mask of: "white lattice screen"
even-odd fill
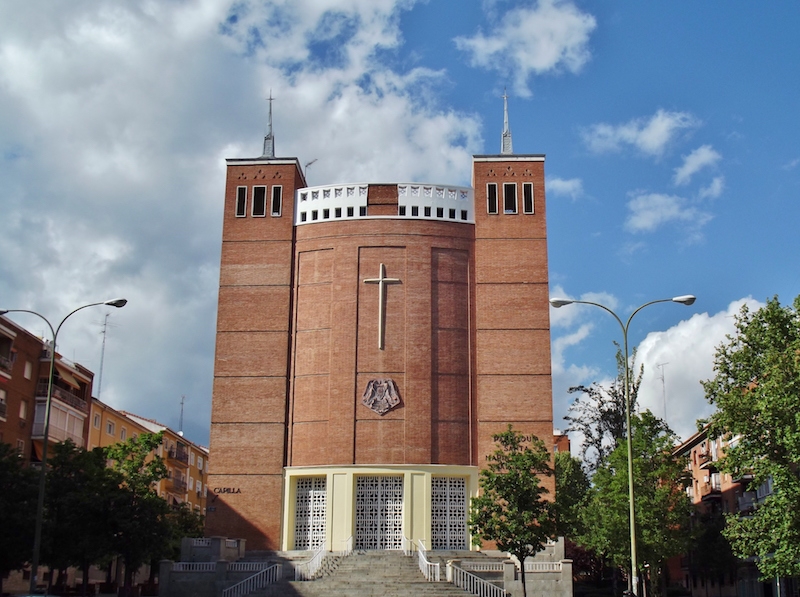
[[[467,532],[466,528],[467,512],[467,502],[466,479],[455,477],[435,477],[431,478],[432,488],[431,503],[432,507],[431,518],[431,549],[467,549]]]
[[[402,518],[403,514],[403,478],[399,476],[358,476],[356,480],[356,528],[355,545],[356,549],[399,550],[403,548]]]
[[[297,479],[295,513],[295,550],[313,550],[325,548],[326,520],[326,477],[307,477]]]

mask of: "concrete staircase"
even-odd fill
[[[251,594],[251,597],[407,597],[464,597],[471,595],[446,582],[428,583],[418,568],[416,557],[407,557],[396,551],[356,551],[351,555],[342,559],[335,571],[317,580],[300,582],[284,580],[261,591]],[[446,571],[442,568],[442,579]]]

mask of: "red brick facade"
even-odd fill
[[[400,210],[397,184],[368,185],[362,211],[336,222],[328,209],[302,214],[318,221],[295,220],[295,202],[305,184],[296,159],[229,160],[225,203],[211,441],[212,461],[206,534],[246,537],[249,549],[278,548],[281,530],[284,467],[324,465],[436,464],[480,466],[494,446],[490,436],[511,424],[524,433],[551,438],[552,412],[543,156],[475,156],[473,219],[465,211],[443,210],[415,219]],[[395,383],[401,402],[383,415],[361,403],[369,381],[389,378]],[[487,187],[494,183],[497,189],[498,213],[488,213]],[[377,278],[390,278],[382,303]],[[276,209],[272,187],[281,186],[282,205]],[[268,198],[264,217],[259,197]]]

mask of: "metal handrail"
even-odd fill
[[[422,540],[418,540],[418,565],[421,572],[429,582],[440,582],[440,563],[431,563],[427,558],[427,551],[424,546]]]
[[[327,551],[323,549],[315,551],[311,559],[306,562],[302,562],[296,565],[295,566],[295,581],[303,581],[312,580],[321,567]]]
[[[241,597],[255,591],[263,588],[280,580],[281,576],[281,564],[274,564],[268,568],[266,568],[242,581],[233,585],[222,592],[222,597]]]
[[[505,597],[510,594],[502,588],[479,577],[451,563],[448,563],[448,577],[453,584],[463,590],[471,593],[480,597]]]
[[[335,552],[337,555],[346,556],[350,555],[353,551],[354,547],[354,537],[351,535],[348,539],[340,541],[345,543],[345,548],[343,551]]]

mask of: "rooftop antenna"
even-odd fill
[[[669,363],[667,362],[657,364],[657,368],[661,368],[661,373],[660,378],[662,382],[662,394],[664,409],[664,420],[665,424],[668,424],[667,415],[667,405],[665,387],[665,372],[664,367]]]
[[[318,160],[319,159],[315,158],[304,165],[304,175],[307,179],[308,177],[307,172],[308,168]]]
[[[501,141],[501,154],[513,154],[512,139],[511,132],[509,126],[507,96],[506,90],[504,87],[503,101],[504,99],[504,126]]]
[[[100,399],[101,395],[104,361],[104,356],[106,344],[107,330],[109,326],[108,320],[111,313],[107,312],[104,317],[101,334],[103,336],[101,352],[101,357],[98,376],[97,398]]]
[[[275,157],[274,150],[273,124],[272,121],[272,105],[273,99],[271,89],[270,90],[270,94],[267,99],[269,102],[268,131],[264,138],[264,144],[262,157],[273,158]]]
[[[183,437],[184,433],[183,432],[183,419],[184,409],[185,395],[181,395],[181,409],[179,423],[179,429],[178,434],[179,436]]]

